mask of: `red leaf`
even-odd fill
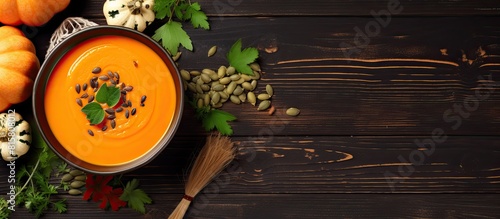
[[[95,176],[91,174],[87,174],[86,186],[86,190],[83,199],[85,200],[89,200],[91,196],[93,201],[97,202],[101,201],[100,208],[105,209],[109,203],[114,211],[116,211],[121,207],[125,206],[127,203],[119,199],[119,198],[124,191],[120,188],[113,189],[111,186],[107,185],[114,176],[100,176],[102,175]]]

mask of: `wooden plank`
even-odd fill
[[[500,15],[500,3],[496,1],[481,0],[477,1],[472,0],[460,1],[447,0],[443,1],[430,1],[390,0],[383,1],[371,0],[357,0],[353,1],[337,0],[318,0],[305,2],[296,0],[292,1],[278,0],[264,2],[259,0],[217,0],[213,1],[201,0],[199,2],[205,12],[214,19],[231,16],[339,16],[372,16],[371,11],[378,12],[382,10],[388,10],[391,6],[388,4],[401,6],[401,11],[391,16],[397,16],[402,15],[406,16],[410,15],[429,16],[457,16],[480,15]],[[69,9],[74,13],[80,13],[86,17],[103,17],[102,10],[103,1],[97,0],[79,1],[72,2]]]
[[[217,189],[222,193],[252,194],[279,193],[448,193],[500,193],[500,153],[498,149],[499,137],[465,137],[449,136],[443,143],[440,136],[432,140],[435,146],[431,148],[431,136],[407,136],[381,137],[355,136],[351,137],[315,136],[311,137],[303,136],[288,137],[268,136],[261,138],[249,136],[247,137],[233,137],[239,148],[236,160],[208,187],[210,191]],[[142,188],[151,193],[182,193],[184,186],[185,174],[197,151],[203,143],[204,137],[184,137],[176,136],[170,145],[148,165],[138,170],[125,174],[125,177],[141,179]],[[8,169],[3,164],[0,168],[0,179],[7,179]],[[7,192],[8,184],[0,184],[0,192]],[[425,142],[425,146],[417,146],[418,142]],[[54,179],[55,184],[59,181]]]
[[[276,91],[272,101],[277,111],[271,118],[248,104],[238,105],[226,104],[223,109],[236,115],[239,120],[233,124],[236,135],[257,135],[274,125],[286,127],[286,135],[426,135],[436,128],[442,128],[451,135],[500,135],[500,119],[496,112],[500,111],[498,85],[500,74],[500,47],[497,40],[500,27],[496,24],[500,21],[499,17],[461,18],[394,18],[391,23],[377,35],[371,37],[369,43],[347,58],[342,50],[342,43],[355,45],[356,28],[371,22],[371,18],[304,17],[281,17],[277,18],[228,18],[222,21],[214,21],[211,32],[187,28],[197,52],[184,51],[179,63],[180,67],[188,69],[217,68],[222,64],[227,64],[225,55],[235,39],[242,38],[245,45],[258,47],[261,51],[260,63],[265,72],[256,91],[261,92],[266,84],[272,84]],[[39,57],[43,59],[50,36],[57,23],[53,23],[39,30],[34,40],[38,50]],[[193,112],[187,106],[185,118],[186,127],[180,134],[193,134],[193,130],[199,129],[199,123],[191,119]],[[297,117],[283,116],[283,110],[291,106],[301,108],[301,115]],[[214,57],[206,58],[206,51],[213,45],[217,45],[220,49]],[[462,50],[469,60],[477,60],[470,65],[461,61]],[[487,54],[480,59],[476,53],[483,49]],[[146,33],[150,35],[155,28],[151,27]],[[95,19],[99,23],[104,23],[103,19]],[[289,28],[289,24],[294,24],[297,28]],[[248,24],[246,28],[241,28],[242,23]],[[423,32],[421,26],[427,27]]]
[[[497,218],[500,213],[498,196],[491,194],[482,195],[474,194],[460,194],[450,195],[444,194],[424,195],[392,194],[388,195],[360,194],[252,194],[245,195],[233,194],[219,194],[214,196],[201,196],[195,199],[187,213],[185,218]],[[78,197],[66,197],[68,201],[68,214],[47,213],[45,218],[62,218],[75,217],[120,219],[141,217],[148,218],[167,218],[179,200],[180,194],[165,195],[151,194],[155,204],[146,206],[147,215],[142,216],[129,208],[121,209],[117,212],[100,210],[97,203],[83,201]],[[17,209],[11,218],[30,218],[33,216],[23,209]]]

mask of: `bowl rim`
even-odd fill
[[[46,57],[38,73],[34,82],[32,96],[32,106],[33,114],[37,129],[45,142],[57,156],[69,164],[88,173],[97,174],[115,174],[133,171],[147,164],[156,158],[168,145],[174,137],[181,122],[185,100],[184,93],[184,87],[179,69],[168,52],[157,42],[143,33],[129,28],[119,26],[107,25],[98,25],[85,28],[74,33],[59,43]],[[55,67],[61,59],[65,55],[76,45],[92,38],[106,35],[127,37],[146,45],[150,48],[163,60],[170,72],[176,88],[176,105],[173,117],[168,128],[153,148],[134,160],[126,163],[113,166],[104,166],[88,163],[77,158],[73,155],[66,151],[66,155],[76,158],[79,162],[75,162],[71,159],[67,157],[55,147],[50,139],[54,139],[60,147],[64,148],[55,137],[49,126],[45,115],[44,100],[47,84]],[[101,167],[105,170],[97,170],[88,167]],[[44,131],[44,126],[49,128]],[[40,99],[40,92],[43,94]],[[41,109],[36,108],[41,107]]]

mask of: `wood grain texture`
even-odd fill
[[[402,11],[396,15],[412,16],[416,15],[423,16],[447,16],[496,15],[500,15],[500,3],[497,1],[481,0],[451,1],[453,0],[437,1],[385,0],[386,1],[370,0],[357,0],[353,1],[339,0],[320,0],[310,1],[288,0],[290,1],[280,0],[267,1],[259,0],[199,0],[199,2],[205,12],[214,19],[231,16],[372,16],[371,11],[387,10],[389,2],[392,4],[398,4],[402,7]],[[92,0],[84,2],[78,1],[72,2],[70,8],[73,12],[77,12],[87,17],[97,17],[102,16],[102,6],[104,1],[100,0]]]
[[[250,219],[261,218],[348,218],[497,218],[500,213],[498,195],[461,194],[453,195],[440,194],[428,195],[419,195],[411,194],[395,195],[353,194],[349,195],[335,194],[254,194],[243,195],[220,194],[209,196],[201,196],[195,199],[185,218],[246,218]],[[147,215],[141,215],[128,208],[122,209],[117,212],[99,210],[97,203],[81,201],[79,197],[67,197],[69,208],[68,214],[49,213],[43,218],[69,218],[70,216],[86,218],[107,218],[111,219],[138,218],[150,219],[167,218],[179,200],[181,194],[163,195],[151,195],[156,202],[152,205],[147,205]],[[12,215],[11,219],[24,218],[32,218],[24,209],[19,209]]]

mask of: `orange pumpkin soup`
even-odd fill
[[[129,38],[118,36],[104,36],[84,41],[67,52],[57,65],[51,75],[46,88],[45,105],[46,116],[51,130],[60,143],[73,155],[81,160],[92,164],[104,166],[113,166],[125,164],[141,157],[153,148],[165,134],[171,125],[175,111],[176,99],[176,92],[172,75],[163,60],[152,49],[137,41]],[[120,100],[115,106],[108,106],[105,101],[98,101],[96,95],[104,85],[119,89]],[[92,124],[82,109],[89,103],[98,103],[104,112],[103,120],[98,124]]]

